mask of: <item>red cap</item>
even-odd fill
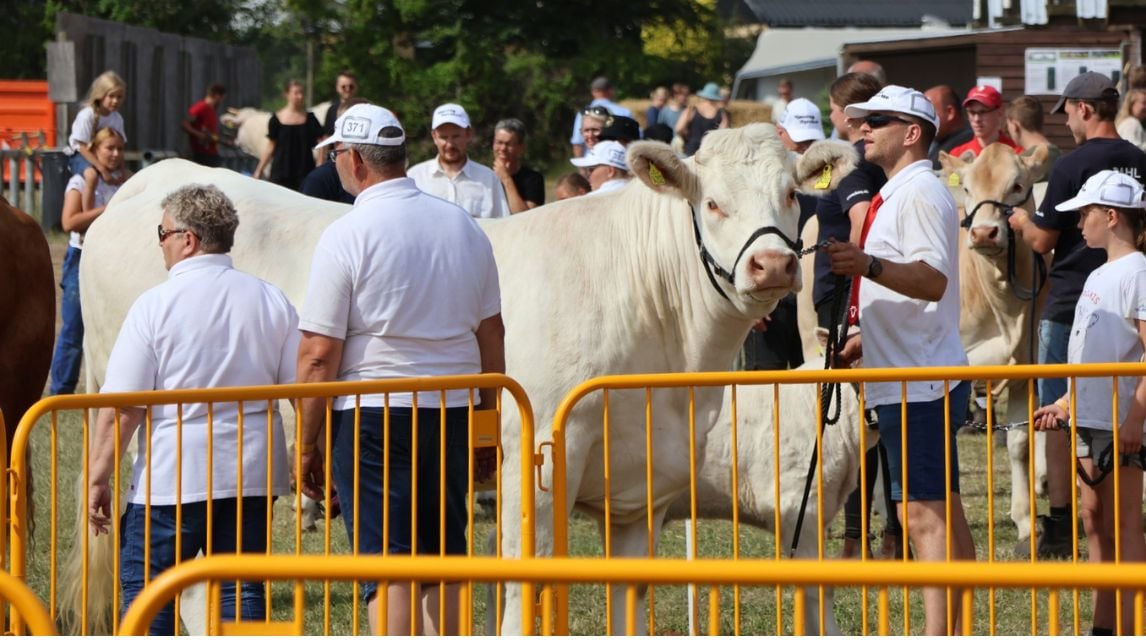
[[[971,88],[962,104],[965,108],[972,102],[977,102],[982,104],[989,109],[993,110],[1002,106],[1002,98],[998,90],[991,86],[982,85]]]

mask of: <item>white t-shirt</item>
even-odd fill
[[[126,143],[127,139],[125,132],[123,116],[117,111],[98,117],[98,125],[96,124],[95,113],[92,107],[88,106],[80,110],[73,122],[68,141],[69,147],[68,154],[73,154],[77,152],[79,147],[90,143],[96,132],[106,127],[110,127],[121,133]]]
[[[626,178],[622,178],[618,179],[613,179],[601,184],[595,192],[599,194],[610,192],[622,189],[629,183],[630,179]]]
[[[101,393],[278,384],[294,382],[299,338],[297,313],[279,288],[233,268],[229,255],[212,254],[188,258],[172,266],[167,281],[143,293],[131,307],[109,359],[106,382]],[[207,499],[207,452],[208,404],[184,404],[181,446],[176,443],[177,405],[155,406],[151,416],[151,504],[170,505],[177,502],[175,483],[177,454],[182,453],[182,503]],[[212,407],[212,439],[213,461],[212,499],[237,497],[238,404],[215,403]],[[267,495],[267,401],[243,403],[243,496]],[[289,493],[289,473],[281,418],[276,410],[273,416],[271,495]],[[146,424],[137,429],[138,450],[127,501],[143,504],[147,499],[146,464]]]
[[[1098,267],[1088,276],[1077,305],[1068,347],[1068,362],[1072,364],[1087,363],[1133,363],[1143,360],[1143,347],[1137,331],[1135,320],[1146,320],[1146,255],[1134,252]],[[1076,398],[1078,426],[1112,431],[1111,377],[1076,379],[1077,393]],[[1139,380],[1135,377],[1122,377],[1118,379],[1120,420],[1126,417]]]
[[[411,167],[406,175],[414,180],[419,190],[457,205],[476,218],[499,218],[508,216],[510,211],[503,187],[493,170],[468,158],[460,172],[452,179],[443,172],[436,157]]]
[[[300,325],[301,330],[345,340],[338,379],[344,381],[481,373],[481,361],[475,333],[481,321],[500,313],[499,281],[491,244],[476,222],[457,206],[421,192],[410,177],[377,183],[358,195],[352,210],[326,228],[315,249]],[[447,392],[446,406],[465,406],[469,399],[467,390]],[[418,395],[418,407],[438,407],[441,399],[435,392]],[[412,407],[411,395],[390,395],[391,406]],[[383,395],[362,396],[363,406],[383,407]],[[354,397],[343,397],[334,402],[335,409],[354,408]]]
[[[97,182],[95,190],[93,208],[105,206],[111,199],[120,186],[106,183],[102,178],[97,175]],[[85,181],[83,175],[77,174],[71,177],[66,185],[65,195],[69,191],[78,191],[82,196],[85,186]],[[69,234],[69,246],[82,250],[83,240],[83,234],[72,230]]]
[[[1119,122],[1116,129],[1119,136],[1140,148],[1146,150],[1146,130],[1138,119],[1132,116],[1128,116]]]
[[[921,261],[947,276],[947,286],[939,302],[931,302],[907,297],[866,278],[861,279],[859,304],[862,329],[864,367],[900,367],[966,365],[968,361],[959,334],[958,218],[955,204],[946,186],[932,173],[930,161],[924,160],[911,164],[889,179],[880,191],[884,201],[873,222],[866,240],[865,252],[876,258],[902,263]],[[868,383],[865,387],[867,407],[901,402],[902,392],[900,382]],[[943,381],[908,382],[907,402],[925,402],[944,396]]]

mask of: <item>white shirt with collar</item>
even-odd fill
[[[476,218],[499,218],[509,216],[510,210],[503,186],[493,170],[468,158],[462,169],[455,177],[451,178],[442,170],[437,157],[411,167],[407,172],[407,176],[414,180],[420,190],[455,204]]]
[[[934,175],[930,161],[925,159],[911,164],[890,178],[880,191],[884,202],[877,212],[866,239],[865,252],[876,258],[902,263],[921,261],[947,277],[946,289],[938,303],[911,298],[862,277],[859,297],[864,367],[956,366],[969,364],[959,334],[958,216],[956,206],[947,187]],[[867,408],[901,402],[900,382],[865,384]],[[944,396],[943,381],[908,382],[907,402],[928,402]]]
[[[300,333],[296,311],[280,289],[251,275],[234,269],[229,255],[209,254],[184,259],[170,268],[168,280],[143,293],[133,304],[121,328],[109,360],[102,393],[278,384],[294,382]],[[127,502],[145,504],[150,486],[150,502],[158,506],[207,500],[208,431],[212,436],[213,466],[210,498],[231,498],[239,495],[237,481],[238,405],[215,403],[209,424],[207,404],[182,405],[182,444],[177,443],[178,405],[152,407],[150,484],[146,477],[147,432],[145,424],[137,430],[138,455],[134,464]],[[243,496],[267,496],[267,405],[264,400],[243,403]],[[272,425],[272,495],[289,494],[289,473],[281,418],[275,410]],[[177,460],[181,454],[182,495],[176,496]]]
[[[481,373],[481,357],[475,333],[481,321],[500,313],[500,294],[497,269],[490,242],[475,220],[458,207],[420,191],[411,178],[398,178],[372,185],[358,195],[352,210],[326,228],[315,249],[300,324],[301,330],[345,340],[338,380],[348,381]],[[446,393],[447,407],[467,406],[468,391],[453,390]],[[418,395],[418,407],[438,407],[440,397],[435,391]],[[391,394],[388,401],[394,407],[412,407],[411,394]],[[361,397],[362,406],[382,407],[386,401],[382,394]],[[334,409],[353,409],[355,397],[341,397],[334,401]]]
[[[616,179],[612,179],[601,184],[595,192],[599,194],[616,191],[625,187],[629,183],[630,179],[626,178],[620,178]]]

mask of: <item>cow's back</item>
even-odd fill
[[[281,288],[297,308],[303,303],[313,248],[326,225],[350,209],[347,205],[309,198],[265,181],[258,181],[225,169],[210,169],[182,160],[168,160],[139,172],[118,191],[103,214],[94,222],[87,233],[80,267],[81,297],[85,329],[84,345],[90,384],[102,384],[106,362],[129,307],[141,293],[165,280],[167,275],[156,236],[156,227],[162,220],[161,200],[177,188],[190,183],[210,183],[220,188],[235,204],[240,222],[231,254],[236,268],[255,275]]]
[[[0,409],[3,413],[9,439],[23,414],[42,395],[51,360],[55,325],[55,290],[53,268],[49,247],[38,223],[0,197],[0,278],[5,285],[0,291]]]

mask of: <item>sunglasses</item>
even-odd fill
[[[612,119],[612,114],[605,108],[601,106],[591,106],[582,110],[581,114],[584,116],[589,116],[605,120],[608,124]]]
[[[872,129],[878,129],[888,125],[893,122],[898,122],[911,124],[911,121],[896,116],[884,114],[870,114],[862,118],[862,121]]]
[[[164,242],[167,237],[173,234],[180,233],[188,233],[194,235],[194,231],[187,229],[179,229],[165,230],[161,224],[157,225],[158,238],[160,243]]]
[[[327,156],[329,161],[332,163],[336,162],[337,155],[343,152],[347,152],[350,148],[341,148],[339,149],[333,149],[329,152]]]

